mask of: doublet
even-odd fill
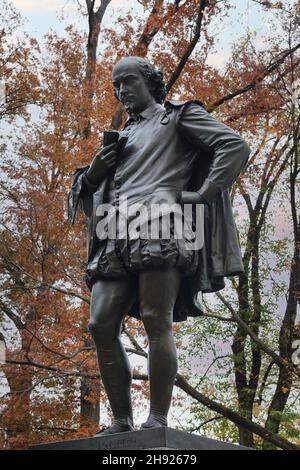
[[[163,106],[157,103],[151,106],[138,115],[128,119],[120,135],[128,138],[122,153],[118,156],[116,166],[96,188],[89,184],[86,176],[89,166],[76,169],[73,175],[72,186],[68,199],[68,213],[70,221],[74,222],[77,207],[80,206],[89,220],[89,230],[87,251],[88,255],[86,277],[87,286],[91,289],[94,281],[102,277],[118,278],[143,269],[176,267],[181,271],[186,291],[180,294],[175,308],[174,321],[181,321],[189,315],[197,317],[197,301],[195,296],[197,290],[207,292],[218,290],[224,286],[223,276],[237,274],[243,270],[239,245],[228,196],[228,188],[234,182],[249,157],[249,148],[240,136],[227,126],[217,121],[207,113],[199,102],[191,101],[186,103],[171,101]],[[97,207],[105,202],[114,207],[118,218],[120,203],[125,197],[129,208],[140,204],[149,209],[154,204],[180,205],[180,192],[198,190],[208,204],[203,209],[202,222],[204,226],[205,237],[204,246],[198,250],[191,249],[186,238],[180,239],[174,237],[174,216],[170,214],[170,236],[165,239],[160,229],[158,238],[129,237],[99,239],[96,232],[97,225],[102,218],[96,214]],[[213,227],[212,210],[222,225],[227,212],[231,240],[219,241],[219,247],[223,252],[216,253],[210,239],[219,228]],[[225,260],[227,253],[224,249],[224,243],[229,242],[235,254],[229,263]],[[213,273],[214,267],[210,259],[212,254],[216,257],[222,258],[222,266],[218,266],[219,273]],[[127,218],[127,228],[138,215],[134,213]],[[139,319],[138,309],[131,313]],[[193,296],[186,302],[186,296]],[[224,225],[224,237],[226,237],[226,229]]]

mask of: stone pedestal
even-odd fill
[[[148,429],[131,432],[119,433],[108,436],[86,438],[75,440],[48,443],[32,446],[30,450],[156,450],[160,449],[169,450],[175,449],[182,450],[253,450],[246,447],[225,443],[217,440],[211,439],[166,427],[164,428]]]

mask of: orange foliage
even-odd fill
[[[34,39],[24,41],[22,48],[15,49],[3,68],[9,77],[9,86],[15,87],[18,110],[13,107],[6,112],[10,117],[27,113],[24,103],[35,102],[40,114],[36,121],[27,116],[27,122],[12,151],[6,151],[1,170],[5,176],[1,185],[1,195],[4,207],[0,235],[0,261],[3,274],[0,281],[2,294],[1,307],[17,336],[16,345],[8,351],[8,364],[3,367],[11,393],[3,399],[2,433],[0,433],[0,447],[26,448],[29,443],[92,435],[95,430],[95,424],[80,427],[80,411],[79,394],[81,374],[92,377],[95,386],[85,398],[95,405],[99,398],[97,390],[98,371],[94,350],[86,349],[88,310],[88,291],[84,283],[85,241],[82,232],[84,221],[72,227],[66,222],[65,207],[66,195],[73,169],[89,163],[93,154],[101,146],[102,132],[109,127],[116,104],[111,88],[110,75],[113,63],[123,55],[133,53],[144,26],[145,18],[137,18],[132,11],[129,16],[118,19],[118,28],[104,31],[101,38],[105,48],[95,68],[93,105],[88,114],[91,122],[91,135],[84,140],[80,134],[89,100],[85,89],[86,38],[70,26],[66,28],[66,35],[63,39],[53,32],[46,35],[43,51]],[[207,65],[206,58],[213,45],[213,38],[209,36],[208,29],[211,19],[229,14],[227,2],[222,10],[218,2],[210,2],[197,54],[192,56],[170,94],[183,99],[196,98],[204,101],[207,106],[234,90],[247,84],[264,69],[271,57],[281,52],[278,45],[271,43],[268,51],[254,52],[247,41],[235,46],[230,61],[222,71]],[[284,101],[278,75],[275,71],[266,81],[236,99],[225,102],[218,111],[220,119],[255,139],[262,135],[262,128],[269,133],[274,131],[279,138],[287,132],[287,121],[279,117]],[[189,41],[199,1],[193,0],[176,9],[174,5],[165,5],[162,14],[149,24],[149,30],[155,26],[159,32],[148,53],[169,79]],[[145,340],[140,324],[128,318],[126,330],[141,342]],[[135,391],[147,396],[147,383],[134,384]],[[284,74],[290,74],[286,62],[279,71]],[[10,69],[9,62],[18,64],[20,71]],[[7,51],[0,47],[0,56],[6,56]],[[137,29],[132,26],[132,17],[138,24]],[[143,2],[146,10],[153,2]],[[100,400],[106,399],[102,388]],[[253,161],[252,169],[260,170]]]

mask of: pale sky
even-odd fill
[[[88,27],[87,22],[87,18],[80,15],[78,11],[76,0],[12,0],[12,2],[20,12],[25,21],[24,27],[27,32],[41,41],[44,34],[52,29],[59,34],[64,34],[64,29],[67,24],[73,24],[80,30],[87,31]],[[264,34],[269,29],[267,15],[261,15],[261,10],[250,0],[230,0],[236,6],[235,10],[230,12],[230,17],[222,23],[215,24],[212,26],[214,33],[218,33],[219,42],[216,52],[209,57],[209,65],[222,66],[229,54],[231,45],[249,29],[257,32],[256,41],[259,44]],[[110,26],[114,24],[116,17],[131,6],[141,10],[141,7],[136,0],[112,0],[108,8],[104,18],[103,26]],[[12,345],[18,338],[14,337],[15,330],[5,331],[6,343]],[[4,376],[0,370],[0,394],[6,391]],[[202,363],[196,365],[204,371],[207,365],[202,357]],[[130,360],[136,365],[138,361],[136,358]],[[80,3],[85,7],[85,0],[80,0]],[[229,345],[223,345],[223,352]],[[65,21],[60,18],[63,13]],[[141,359],[141,363],[146,362]],[[172,423],[174,426],[177,422]]]
[[[44,34],[52,29],[62,35],[66,24],[74,24],[78,29],[87,31],[87,18],[80,15],[78,11],[76,0],[13,0],[12,2],[21,13],[26,22],[25,27],[27,32],[41,40]],[[229,54],[231,44],[249,28],[257,32],[257,40],[258,42],[268,27],[265,16],[262,18],[261,12],[255,4],[250,0],[231,0],[231,4],[235,5],[235,9],[230,12],[230,16],[223,23],[213,24],[214,37],[217,34],[219,41],[216,52],[210,56],[208,61],[210,65],[222,66]],[[104,26],[110,26],[114,23],[117,16],[132,6],[138,9],[142,9],[137,0],[112,0],[107,9],[103,23]],[[85,10],[85,0],[80,0],[81,4]],[[63,13],[65,21],[60,20]]]

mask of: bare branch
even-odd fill
[[[267,430],[261,426],[241,416],[236,412],[212,400],[199,392],[186,381],[184,377],[179,374],[177,374],[175,385],[185,392],[190,396],[210,409],[215,411],[239,426],[245,427],[245,428],[250,430],[254,433],[285,450],[299,450],[300,447],[273,433]],[[91,379],[99,379],[99,374],[90,374],[73,371],[62,370],[41,364],[31,362],[10,360],[6,362],[54,371],[64,375],[70,376],[87,377]],[[148,376],[145,374],[140,374],[133,372],[133,380],[148,380]]]
[[[101,0],[101,3],[98,9],[95,14],[96,14],[96,17],[99,23],[101,23],[102,20],[106,10],[108,6],[111,1],[112,0]]]
[[[222,416],[216,416],[214,417],[209,419],[203,422],[198,426],[197,427],[192,429],[192,430],[189,431],[192,433],[193,433],[200,430],[204,425],[205,427],[205,425],[217,420],[224,419],[224,417]]]
[[[198,14],[193,38],[189,44],[181,59],[171,77],[166,85],[167,94],[170,91],[179,77],[187,62],[199,40],[200,39],[202,22],[205,10],[208,5],[207,0],[200,0]]]
[[[140,346],[136,340],[133,335],[132,336],[126,328],[125,327],[123,332],[124,332],[130,340],[133,345],[136,349],[136,351],[138,351],[143,354],[147,357],[147,355],[144,351],[142,347]]]
[[[268,377],[274,364],[274,363],[273,359],[268,366],[264,374],[261,385],[258,395],[258,404],[261,405],[263,398],[262,399],[263,392],[265,388]]]
[[[139,39],[137,44],[133,50],[133,55],[137,55],[142,57],[146,56],[149,46],[154,37],[159,31],[159,27],[157,23],[157,19],[159,19],[162,12],[163,4],[164,0],[156,0],[154,4],[151,12],[148,18],[143,31]]]
[[[175,384],[190,396],[210,409],[222,415],[237,425],[245,428],[283,449],[286,450],[300,450],[300,447],[290,442],[276,434],[274,434],[258,424],[251,421],[232,410],[212,400],[205,395],[199,392],[190,385],[188,383],[182,376],[178,375]]]
[[[275,363],[279,366],[288,367],[289,365],[286,360],[285,360],[277,354],[260,340],[258,337],[244,321],[240,317],[235,311],[227,300],[219,292],[215,294],[223,303],[228,309],[238,324],[251,338],[265,353],[272,357]],[[300,372],[297,367],[290,364],[293,370],[296,374],[300,376]]]
[[[247,84],[240,88],[228,94],[217,100],[211,105],[207,109],[208,112],[211,112],[227,101],[228,101],[244,93],[249,91],[254,88],[279,67],[284,61],[288,57],[294,52],[300,48],[300,43],[290,49],[289,49],[279,54],[278,58],[273,62],[266,67],[264,71]]]
[[[93,3],[92,0],[86,0],[86,4],[87,8],[89,14],[92,12],[93,8],[94,1]]]

